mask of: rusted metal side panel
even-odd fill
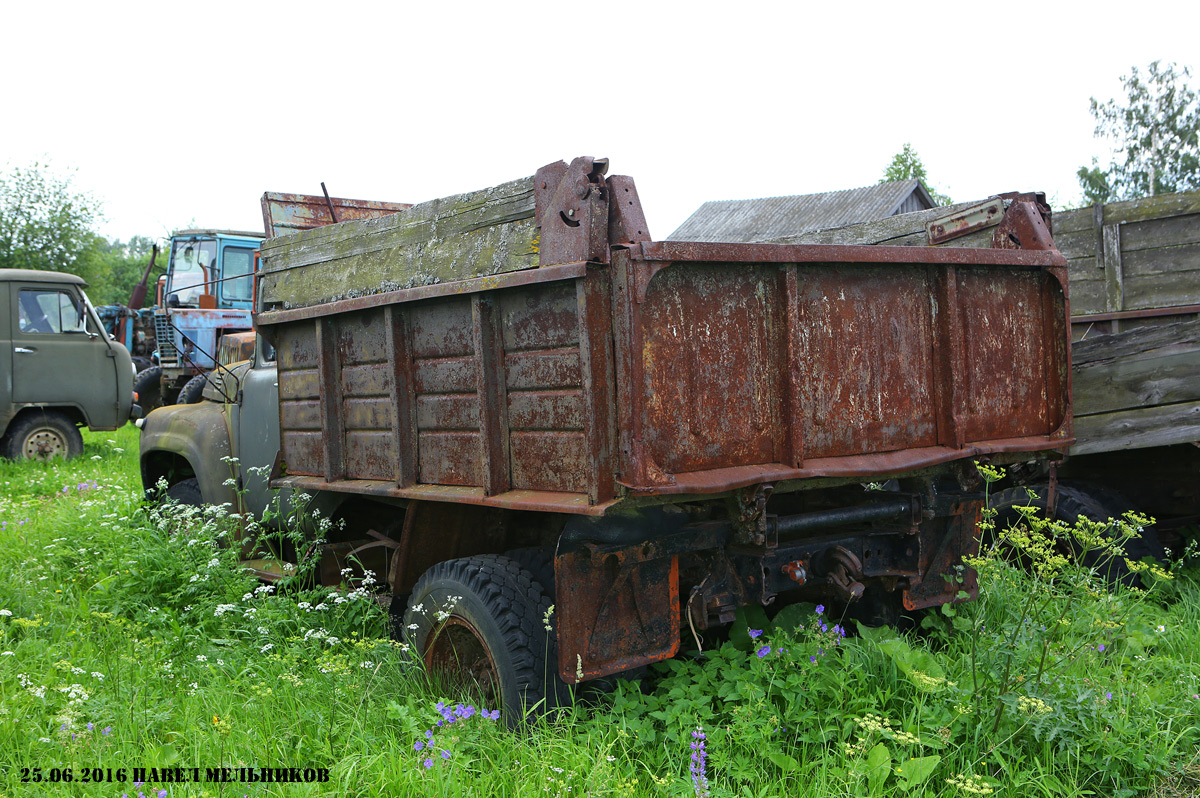
[[[413,385],[416,409],[418,449],[418,482],[423,483],[466,486],[483,486],[481,422],[471,296],[414,304],[410,317],[413,363]]]
[[[281,439],[281,458],[286,473],[316,476],[325,474],[324,453],[319,384],[319,361],[315,321],[303,321],[288,325],[278,336],[277,353],[279,385]]]
[[[614,310],[623,465],[621,482],[642,493],[710,492],[763,481],[901,470],[987,453],[1044,450],[1069,440],[1067,304],[1058,252],[926,249],[919,260],[897,248],[771,247],[691,244],[636,247],[614,264],[620,307]]]
[[[273,192],[266,192],[261,199],[265,231],[268,238],[349,220],[376,218],[409,208],[412,204]]]
[[[513,489],[586,492],[588,484],[576,281],[567,281],[502,292],[500,302],[502,308],[508,418]]]
[[[388,332],[383,308],[345,315],[337,320],[335,339],[339,372],[330,379],[340,392],[340,416],[343,426],[343,470],[346,477],[365,479],[393,479],[396,458],[392,421],[391,397],[393,376],[389,361]]]
[[[589,500],[593,503],[607,501],[615,496],[614,468],[616,446],[614,372],[611,324],[610,269],[591,268],[584,279],[576,281],[581,378],[582,421],[584,436],[584,471],[586,475]]]
[[[932,293],[925,268],[901,269],[869,264],[803,265],[799,269],[798,313],[802,320],[802,360],[800,366],[807,388],[802,395],[802,432],[806,458],[833,457],[929,446],[936,444],[938,398],[933,377],[934,343]]]

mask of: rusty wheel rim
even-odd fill
[[[500,700],[500,681],[498,671],[485,642],[477,629],[466,619],[453,614],[432,631],[427,642],[423,658],[426,668],[463,687],[478,690],[484,699],[495,704]]]
[[[26,458],[32,460],[48,460],[58,457],[64,457],[68,448],[66,439],[57,431],[51,428],[46,427],[37,429],[27,437],[23,449],[23,453]]]

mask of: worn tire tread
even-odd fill
[[[490,651],[499,671],[505,671],[504,660],[512,665],[512,684],[506,684],[502,673],[500,687],[504,713],[509,724],[519,721],[522,708],[537,707],[536,712],[543,714],[560,705],[562,693],[557,675],[557,658],[552,636],[545,634],[543,619],[551,603],[539,582],[514,559],[501,555],[479,555],[438,563],[429,569],[414,586],[404,618],[404,631],[408,641],[419,654],[432,625],[429,609],[416,614],[411,606],[422,604],[439,591],[453,596],[458,589],[470,594],[482,605],[499,632],[502,650]],[[478,621],[465,612],[455,612],[476,625]],[[411,624],[417,624],[417,631],[408,629]]]

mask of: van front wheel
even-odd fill
[[[5,439],[4,454],[8,459],[47,461],[57,458],[69,459],[80,455],[83,450],[82,436],[78,428],[67,417],[55,412],[42,412],[25,416],[14,423]]]

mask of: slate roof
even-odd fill
[[[919,180],[911,179],[846,190],[803,195],[741,200],[712,201],[704,203],[677,229],[668,236],[668,240],[739,242],[765,241],[783,236],[886,218],[898,213],[922,210],[937,206]]]

